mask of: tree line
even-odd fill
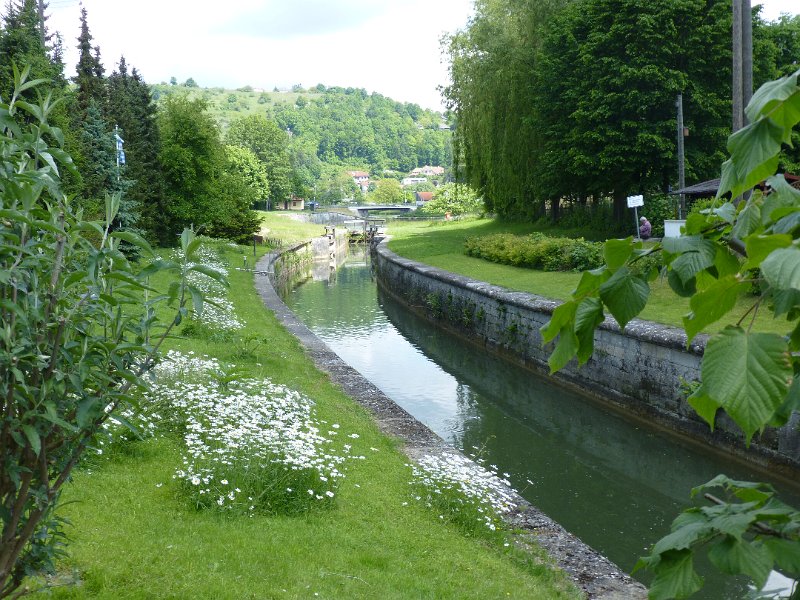
[[[654,3],[643,0],[475,0],[475,15],[468,26],[445,39],[452,81],[444,93],[457,122],[454,140],[457,167],[463,178],[482,193],[489,209],[505,217],[532,219],[548,214],[558,220],[560,208],[612,201],[617,221],[625,217],[625,198],[630,194],[666,192],[677,183],[676,97],[683,94],[686,136],[686,180],[691,183],[717,177],[731,126],[731,8],[729,0],[672,0]],[[756,8],[753,13],[754,85],[791,72],[800,58],[800,17],[783,16],[776,22],[764,22]],[[800,167],[800,154],[783,154],[783,167],[790,170]]]
[[[404,172],[418,166],[450,163],[450,131],[442,127],[441,115],[409,103],[401,103],[362,89],[318,86],[291,103],[258,103],[261,110],[218,122],[211,99],[191,79],[191,84],[150,87],[138,70],[121,57],[110,75],[105,72],[99,47],[93,43],[86,7],[81,8],[76,75],[66,79],[62,36],[48,30],[46,17],[40,21],[38,0],[10,0],[0,23],[0,100],[8,102],[14,83],[14,68],[30,67],[30,78],[47,80],[54,101],[59,101],[49,120],[64,132],[64,148],[77,166],[76,172],[63,174],[64,190],[77,198],[88,215],[102,215],[105,194],[120,194],[121,200],[116,227],[136,232],[161,245],[174,245],[178,233],[188,226],[213,236],[245,241],[258,227],[258,217],[251,207],[280,207],[293,196],[316,198],[332,203],[356,194],[355,184],[345,171],[355,168],[377,174],[390,170]],[[22,93],[32,101],[42,88],[37,86]]]

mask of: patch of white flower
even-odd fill
[[[277,511],[288,506],[293,510],[302,510],[301,504],[309,498],[319,501],[333,499],[346,460],[363,458],[352,454],[349,444],[334,450],[332,438],[321,434],[319,421],[315,418],[313,401],[293,390],[265,379],[246,379],[220,387],[212,380],[198,381],[198,372],[215,373],[216,362],[173,353],[159,366],[159,370],[173,375],[192,364],[195,381],[179,379],[153,385],[149,397],[155,405],[168,406],[185,418],[183,439],[186,447],[181,467],[176,470],[175,477],[183,482],[198,505],[253,511],[259,507],[269,511]]]
[[[416,495],[415,500],[425,502],[426,506],[441,508],[441,498],[446,497],[449,510],[458,511],[465,505],[473,506],[477,512],[477,517],[489,530],[495,530],[499,522],[498,516],[512,511],[516,506],[509,480],[459,454],[447,452],[439,455],[425,455],[415,464],[410,465],[413,476],[412,484],[422,486],[427,492],[426,496]]]
[[[227,291],[225,287],[207,275],[194,271],[188,277],[189,283],[202,292],[206,300],[203,304],[202,320],[207,325],[224,330],[237,330],[243,328],[244,324],[236,318],[233,304],[227,297]],[[199,259],[196,264],[202,264],[227,276],[228,272],[226,265],[221,261],[217,253],[212,249],[202,245],[196,252]]]
[[[245,379],[233,382],[221,377],[225,370],[215,358],[170,350],[151,372],[151,386],[137,407],[124,410],[119,413],[136,428],[143,438],[166,432],[179,432],[185,445],[182,459],[173,476],[197,506],[252,514],[258,511],[277,513],[303,512],[311,506],[331,502],[343,476],[344,463],[349,460],[365,460],[363,455],[354,453],[352,444],[333,443],[341,425],[316,419],[313,401],[298,392],[264,379]],[[111,427],[108,433],[110,438],[123,438],[119,429]]]

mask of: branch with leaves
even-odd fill
[[[222,275],[202,265],[194,256],[201,242],[188,230],[181,235],[182,260],[163,262],[144,239],[131,232],[112,230],[120,207],[120,195],[107,196],[105,223],[84,221],[60,189],[60,168],[72,169],[71,158],[59,148],[64,136],[47,122],[53,106],[47,98],[37,106],[18,99],[22,91],[44,85],[42,80],[27,81],[28,70],[15,71],[16,90],[8,104],[0,104],[0,337],[0,518],[0,597],[16,597],[28,592],[27,578],[52,571],[64,545],[59,520],[54,512],[61,490],[81,458],[96,441],[107,419],[123,420],[116,413],[119,406],[136,404],[134,392],[144,386],[143,375],[154,366],[160,345],[190,309],[202,311],[204,295],[188,281],[190,273],[199,272],[222,282]],[[147,284],[149,277],[160,272],[172,273],[176,280],[167,294],[159,294]],[[150,263],[140,268],[119,249],[122,242],[136,246]],[[156,320],[156,306],[166,304],[175,310],[175,317],[165,325]]]
[[[724,410],[743,431],[747,443],[767,426],[783,426],[800,405],[800,191],[790,186],[781,174],[775,174],[782,146],[791,144],[793,131],[800,121],[800,71],[764,85],[756,92],[746,110],[750,124],[729,137],[730,158],[723,165],[716,206],[688,217],[681,237],[668,238],[648,249],[631,238],[607,241],[604,248],[605,266],[584,273],[570,300],[559,306],[541,332],[546,343],[557,340],[548,362],[553,373],[575,358],[583,365],[593,354],[594,333],[608,311],[623,328],[644,309],[649,297],[651,281],[660,275],[657,269],[639,275],[629,267],[642,256],[660,251],[667,281],[677,295],[690,298],[690,312],[682,320],[689,342],[706,327],[729,316],[742,296],[749,296],[754,283],[761,291],[742,318],[709,338],[702,361],[700,385],[687,401],[713,429],[718,410]],[[696,489],[696,493],[719,486],[729,491],[734,503],[720,502],[711,507],[689,509],[674,521],[671,534],[657,543],[640,564],[656,574],[650,598],[685,598],[701,588],[702,581],[693,568],[692,551],[705,547],[713,564],[726,573],[745,573],[761,589],[771,569],[780,568],[787,576],[800,579],[800,512],[779,503],[767,485],[733,481],[721,476]],[[774,319],[785,323],[786,335],[757,331],[753,326],[756,313],[769,309]],[[734,198],[750,195],[745,202],[724,201],[728,193]],[[766,180],[765,190],[748,191]]]

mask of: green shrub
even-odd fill
[[[579,239],[549,237],[541,233],[537,232],[529,235],[497,234],[466,239],[464,251],[467,255],[507,265],[550,271],[569,271],[593,269],[603,264],[602,244]]]

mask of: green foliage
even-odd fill
[[[551,370],[558,370],[576,355],[580,364],[591,356],[594,330],[606,307],[623,327],[645,307],[649,294],[648,278],[631,274],[628,265],[656,251],[662,254],[670,285],[676,294],[689,297],[691,310],[682,322],[690,340],[705,327],[728,317],[755,277],[762,295],[749,299],[751,307],[737,322],[709,338],[702,361],[702,383],[689,398],[690,405],[713,427],[718,409],[724,410],[742,430],[747,441],[767,426],[782,426],[800,406],[800,193],[788,185],[782,175],[773,175],[783,143],[788,143],[800,119],[800,72],[761,86],[746,109],[751,124],[731,136],[728,146],[732,156],[724,163],[717,203],[688,216],[684,236],[664,239],[662,243],[646,250],[631,240],[610,240],[605,247],[605,266],[586,273],[569,301],[559,307],[541,333],[547,343],[559,337],[550,359]],[[746,574],[759,588],[776,563],[790,578],[800,577],[800,565],[790,557],[800,554],[800,512],[781,505],[759,484],[731,482],[721,477],[708,485],[723,485],[743,502],[736,504],[723,503],[710,509],[691,509],[676,519],[672,534],[658,542],[642,564],[657,574],[650,596],[657,598],[685,597],[703,585],[692,566],[692,553],[696,547],[709,542],[709,558],[722,572]],[[770,310],[774,319],[783,325],[784,335],[754,331],[751,326],[759,308]],[[766,196],[757,191],[737,205],[720,199],[728,192],[737,197],[767,176],[771,192]]]
[[[175,225],[171,228],[174,232],[176,227],[190,224],[205,225],[209,220],[213,206],[212,186],[224,158],[218,127],[206,111],[206,104],[201,100],[190,100],[180,95],[171,95],[164,99],[158,119],[162,142],[159,158],[164,169],[169,216]]]
[[[59,168],[73,169],[69,155],[59,147],[63,133],[47,122],[53,107],[48,99],[37,105],[19,99],[18,93],[42,84],[41,80],[27,81],[27,71],[15,74],[15,92],[7,104],[0,104],[0,304],[3,332],[0,341],[0,389],[2,424],[0,431],[0,454],[4,460],[0,478],[2,533],[0,544],[0,597],[18,596],[27,576],[44,571],[52,572],[62,544],[59,519],[53,514],[61,489],[108,419],[120,419],[116,409],[133,403],[132,391],[144,384],[142,376],[150,369],[162,340],[187,313],[190,298],[194,306],[202,305],[203,294],[187,282],[188,273],[201,267],[191,262],[197,246],[190,231],[183,232],[182,243],[186,258],[182,264],[157,260],[139,269],[119,251],[123,241],[152,256],[152,250],[142,238],[130,232],[111,232],[120,206],[119,194],[108,198],[103,222],[83,221],[61,190]],[[160,271],[172,271],[178,275],[168,294],[148,298],[147,277]],[[158,322],[156,310],[165,303],[177,310],[170,323]]]
[[[406,198],[406,195],[400,184],[396,179],[382,179],[377,182],[375,190],[370,192],[368,198],[370,203],[375,204],[402,204]]]
[[[266,201],[269,196],[269,181],[266,166],[249,148],[229,145],[225,147],[226,156],[231,169],[241,174],[243,179],[254,196],[256,202]]]
[[[445,165],[450,163],[450,131],[439,131],[440,115],[431,111],[423,111],[416,105],[399,103],[376,93],[371,94],[351,88],[330,87],[304,98],[304,102],[275,105],[271,112],[281,129],[293,131],[292,144],[310,147],[318,159],[326,164],[365,167],[368,172],[379,172],[388,169],[406,172],[423,165]]]
[[[231,124],[226,137],[227,143],[249,149],[263,164],[269,180],[269,197],[274,202],[282,202],[288,199],[291,193],[291,165],[289,156],[286,150],[287,146],[287,135],[275,122],[258,115],[236,118]]]
[[[488,211],[504,217],[533,220],[548,214],[553,221],[561,220],[561,208],[612,198],[617,226],[627,222],[626,195],[662,193],[676,177],[675,98],[683,93],[685,124],[692,134],[685,140],[687,178],[690,182],[715,177],[730,127],[730,3],[725,0],[674,2],[603,0],[520,2],[513,0],[479,0],[469,26],[446,39],[452,84],[443,90],[455,117],[456,164],[463,167],[462,175],[486,199]],[[797,18],[768,25],[755,16],[753,29],[756,81],[770,79],[797,60]],[[785,166],[799,164],[796,148],[780,158]],[[656,228],[661,218],[654,212],[650,220]]]
[[[435,191],[433,198],[422,207],[418,208],[419,214],[443,214],[449,211],[452,215],[475,214],[482,213],[484,209],[484,203],[482,198],[480,198],[472,188],[466,185],[457,183],[450,183],[442,186]]]
[[[569,271],[593,269],[603,264],[602,244],[595,242],[588,242],[582,239],[560,238],[553,238],[540,233],[535,233],[524,236],[509,234],[495,234],[487,236],[468,238],[465,243],[465,251],[467,255],[503,264],[547,271]]]
[[[704,581],[694,572],[692,547],[703,547],[713,565],[723,572],[733,575],[742,573],[748,576],[759,590],[763,588],[771,570],[776,569],[793,576],[800,572],[800,534],[797,526],[800,514],[777,498],[774,490],[767,484],[736,481],[721,475],[691,491],[693,497],[702,494],[713,502],[711,506],[692,507],[673,520],[671,533],[656,544],[649,555],[640,560],[636,568],[648,568],[657,574],[650,588],[650,598],[655,600],[687,597],[701,588]],[[724,491],[724,499],[717,498],[709,492]]]

